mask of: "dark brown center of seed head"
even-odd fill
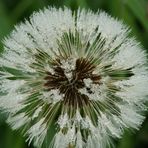
[[[95,67],[91,62],[83,58],[80,58],[76,60],[75,69],[71,71],[71,79],[68,79],[66,75],[65,74],[64,69],[62,68],[60,60],[56,60],[56,61],[53,65],[54,74],[50,73],[52,72],[47,72],[47,76],[45,78],[46,82],[44,85],[46,89],[47,90],[49,91],[53,89],[59,89],[60,93],[63,94],[64,94],[64,104],[66,104],[74,106],[80,106],[83,104],[87,104],[89,100],[88,96],[85,95],[80,93],[79,90],[80,89],[86,86],[85,85],[83,81],[83,80],[89,78],[91,79],[93,83],[99,84],[99,82],[101,78],[100,76],[93,74]],[[90,88],[87,88],[89,94],[91,92]]]

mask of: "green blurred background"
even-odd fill
[[[129,25],[132,30],[131,35],[135,35],[137,39],[141,42],[144,48],[148,50],[148,0],[0,0],[0,41],[6,36],[8,35],[17,23],[24,20],[24,18],[28,18],[30,14],[34,11],[38,11],[38,10],[48,6],[62,7],[65,5],[75,11],[78,7],[89,9],[93,9],[91,10],[96,11],[99,9],[105,10],[107,12],[111,15],[117,18],[122,19],[124,23]],[[148,148],[148,112],[147,117],[139,131],[134,131],[130,132],[126,131],[121,140],[115,141],[117,148]],[[25,139],[21,136],[19,132],[15,131],[12,131],[10,127],[5,123],[5,115],[0,112],[0,148],[33,148],[32,144],[29,146],[25,143]],[[0,42],[0,52],[2,49],[2,43]]]

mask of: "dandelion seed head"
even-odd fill
[[[35,146],[39,148],[46,143],[51,129],[55,131],[48,147],[61,148],[104,148],[112,145],[112,138],[121,138],[125,129],[139,129],[140,126],[144,119],[143,113],[147,108],[145,104],[148,94],[147,90],[148,84],[148,71],[146,54],[138,42],[133,37],[129,37],[129,28],[119,21],[113,18],[104,12],[94,13],[89,10],[78,9],[77,13],[73,13],[69,8],[48,8],[41,11],[37,12],[32,15],[29,20],[16,26],[9,37],[5,38],[4,45],[4,51],[0,56],[0,93],[2,94],[0,100],[0,109],[10,114],[7,121],[13,129],[22,129],[22,133],[26,136],[29,144],[33,142]]]

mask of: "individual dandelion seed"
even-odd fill
[[[4,51],[1,55],[0,60],[0,80],[1,90],[0,105],[1,109],[9,114],[7,122],[11,125],[13,129],[21,129],[23,134],[28,137],[27,140],[30,144],[33,140],[34,145],[39,148],[49,140],[48,136],[54,127],[55,132],[50,143],[45,147],[54,148],[103,148],[111,146],[112,138],[121,138],[125,128],[132,129],[138,129],[144,119],[143,112],[146,108],[144,104],[148,93],[147,89],[148,85],[148,75],[146,53],[135,39],[129,36],[129,29],[119,21],[102,12],[96,14],[91,11],[79,10],[74,13],[67,8],[61,9],[49,8],[33,14],[30,18],[30,20],[15,27],[15,30],[4,40]]]

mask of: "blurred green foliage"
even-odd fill
[[[2,50],[2,40],[5,36],[9,35],[10,32],[17,23],[24,20],[24,18],[28,18],[31,13],[40,9],[50,6],[61,7],[65,6],[69,7],[73,10],[75,10],[79,7],[90,9],[94,11],[101,9],[107,12],[111,15],[119,19],[122,19],[125,24],[129,25],[132,30],[131,35],[135,35],[137,39],[141,42],[144,48],[148,50],[148,0],[0,0],[0,50]],[[148,117],[146,119],[139,131],[135,131],[131,132],[126,131],[122,139],[116,141],[117,148],[148,148]],[[2,114],[0,114],[0,148],[33,148],[33,146],[28,147],[26,143],[24,138],[20,135],[19,131],[12,131],[9,126],[5,124],[5,116]]]

